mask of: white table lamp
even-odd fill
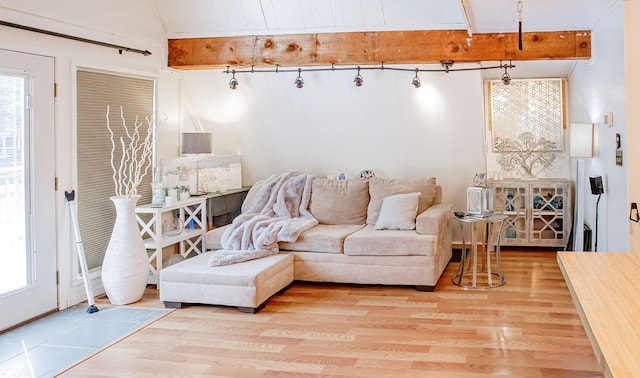
[[[194,154],[203,154],[212,152],[212,133],[195,132],[193,133],[182,133],[182,147],[181,152],[183,155]]]
[[[189,133],[182,133],[181,153],[184,155],[196,155],[196,189],[190,194],[204,194],[204,191],[200,189],[199,176],[199,155],[204,154],[210,154],[212,151],[212,133],[197,132]]]

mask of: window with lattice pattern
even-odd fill
[[[517,147],[517,142],[523,139],[522,135],[526,135],[539,143],[535,148],[541,151],[563,151],[563,130],[565,126],[564,103],[564,79],[529,79],[517,80],[513,79],[509,85],[504,85],[501,80],[490,81],[488,89],[489,99],[489,128],[492,132],[492,152],[507,152]],[[516,141],[515,144],[505,143],[505,141]]]

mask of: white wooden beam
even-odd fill
[[[469,0],[458,0],[458,2],[461,12],[463,15],[468,35],[471,37],[475,31],[473,20],[473,16],[471,6]]]

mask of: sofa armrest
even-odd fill
[[[416,217],[416,233],[424,235],[439,235],[442,227],[449,228],[449,223],[452,216],[452,204],[448,203],[439,203],[441,204],[432,205]]]

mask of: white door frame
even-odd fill
[[[7,309],[0,318],[0,330],[4,329],[57,309],[58,303],[56,276],[57,267],[55,189],[54,69],[54,58],[0,49],[0,69],[26,73],[28,77],[28,104],[31,121],[25,126],[30,134],[30,144],[24,148],[30,153],[25,162],[25,169],[31,172],[30,182],[26,200],[31,201],[31,214],[25,214],[31,227],[31,242],[33,253],[35,279],[26,289],[0,298],[0,308]]]

